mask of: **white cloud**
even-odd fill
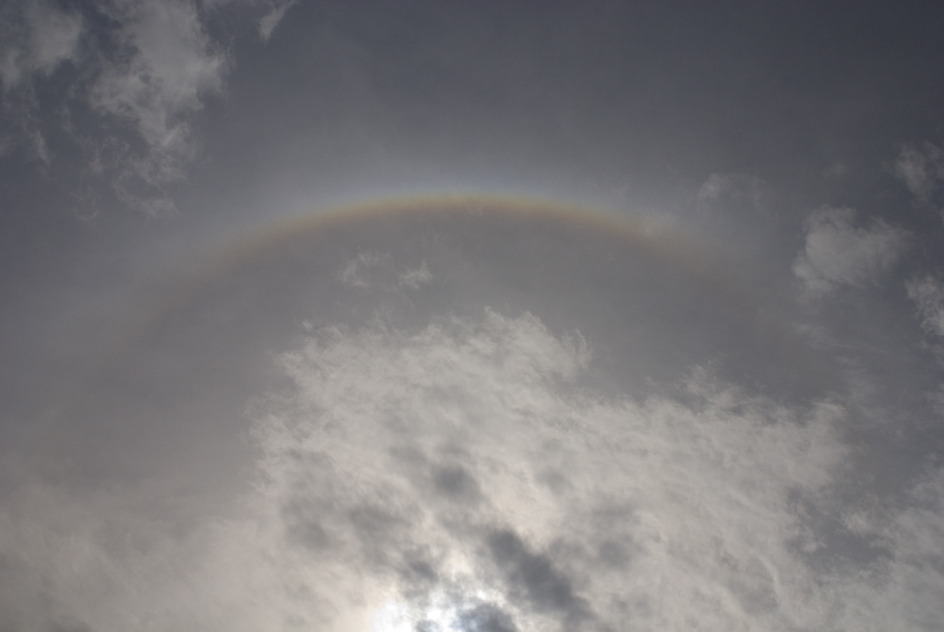
[[[397,273],[394,267],[394,263],[389,255],[369,252],[363,252],[348,260],[337,272],[337,278],[340,283],[348,287],[365,289],[372,288],[387,291],[397,291],[406,288],[415,290],[431,282],[434,277],[430,271],[425,260],[417,267],[408,268],[401,272]]]
[[[376,615],[393,624],[419,619],[467,621],[463,629],[694,629],[710,631],[811,629],[934,630],[944,615],[941,568],[935,566],[944,522],[944,477],[933,470],[894,513],[839,505],[830,489],[850,453],[834,428],[845,416],[841,405],[825,402],[795,412],[715,383],[696,371],[683,399],[611,400],[581,390],[575,381],[591,360],[581,336],[557,338],[533,316],[509,318],[490,312],[480,321],[448,320],[411,335],[379,324],[362,331],[322,329],[280,360],[295,387],[264,404],[254,430],[262,450],[257,484],[244,503],[245,516],[186,530],[165,523],[162,511],[142,516],[148,493],[75,499],[34,489],[0,511],[0,553],[5,561],[0,623],[22,627],[85,626],[102,632],[153,629],[369,630]],[[816,566],[841,552],[830,548],[830,537],[874,543],[876,554],[848,558],[846,566]],[[835,517],[827,528],[810,521],[806,506]]]
[[[413,289],[418,289],[423,285],[429,284],[435,278],[428,268],[425,259],[418,268],[410,268],[399,275],[399,284]]]
[[[920,203],[928,203],[944,178],[944,152],[934,144],[926,141],[919,146],[912,144],[903,145],[895,165],[895,174],[907,187]]]
[[[909,297],[915,302],[920,319],[925,330],[939,336],[944,336],[944,285],[929,275],[919,279],[914,279],[906,285]]]
[[[214,47],[205,30],[196,4],[185,0],[115,0],[98,4],[96,9],[108,17],[96,28],[108,30],[109,47],[102,46],[102,36],[88,33],[80,15],[63,11],[42,0],[34,0],[0,11],[0,26],[8,43],[0,49],[0,79],[3,83],[3,109],[13,139],[48,166],[55,158],[55,148],[48,149],[43,129],[61,128],[87,152],[86,178],[107,179],[120,201],[149,213],[164,213],[175,208],[165,190],[168,185],[183,178],[198,150],[191,124],[209,95],[221,92],[227,64],[225,55]],[[66,61],[74,64],[80,72],[52,81],[53,72]],[[97,122],[88,121],[86,107],[99,115]],[[36,87],[43,83],[42,97]]]
[[[190,126],[190,116],[202,108],[205,96],[221,90],[226,57],[213,49],[193,4],[179,1],[155,1],[123,4],[116,12],[122,24],[119,33],[125,47],[132,52],[129,58],[109,61],[91,90],[91,106],[99,112],[129,124],[144,143],[146,150],[132,157],[118,184],[131,199],[139,196],[125,182],[130,175],[154,189],[181,178],[195,151]]]
[[[874,219],[868,228],[854,227],[855,211],[851,209],[826,207],[810,215],[806,223],[807,231],[804,248],[795,259],[792,270],[806,291],[815,294],[823,294],[840,285],[862,286],[879,281],[896,263],[907,246],[909,234],[903,230],[890,226],[879,219]]]
[[[296,4],[297,0],[284,0],[280,2],[276,2],[269,12],[259,20],[259,32],[260,36],[263,41],[268,41],[275,29],[282,20],[287,10]]]
[[[387,258],[377,253],[363,252],[351,259],[338,271],[337,276],[339,282],[346,286],[360,288],[366,288],[370,286],[369,273],[370,269],[380,265]]]
[[[893,544],[893,553],[879,581],[862,581],[844,585],[841,594],[856,607],[843,610],[836,620],[834,629],[879,630],[940,630],[940,623],[944,618],[944,566],[941,555],[944,538],[944,470],[934,470],[926,474],[904,500],[906,508],[880,529],[879,534],[885,541]]]

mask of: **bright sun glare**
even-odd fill
[[[463,618],[478,605],[487,604],[499,604],[505,602],[500,595],[481,589],[462,597],[443,591],[438,591],[429,597],[426,604],[410,604],[395,598],[390,598],[376,611],[373,621],[373,632],[415,632],[422,623],[422,629],[438,632],[460,632],[463,628]]]
[[[444,632],[458,632],[455,626],[458,610],[455,605],[439,602],[444,600],[438,600],[430,607],[420,610],[415,609],[402,602],[392,599],[386,602],[378,611],[374,619],[373,632],[414,632],[418,623],[429,622],[433,630]]]

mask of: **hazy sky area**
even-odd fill
[[[765,2],[165,0],[7,0],[0,13],[0,632],[262,631],[387,632],[836,632],[941,631],[944,620],[944,9],[940,2]]]

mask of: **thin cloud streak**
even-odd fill
[[[292,6],[296,4],[297,0],[283,0],[274,3],[270,11],[259,20],[258,28],[261,39],[265,42],[269,40],[272,34],[284,17],[286,13]]]

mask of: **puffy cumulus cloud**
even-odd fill
[[[255,436],[261,449],[256,483],[243,502],[242,516],[191,526],[176,524],[147,490],[77,499],[39,487],[28,488],[0,511],[0,557],[3,561],[0,625],[17,629],[135,630],[156,629],[445,631],[628,630],[934,630],[944,615],[944,568],[937,564],[944,521],[944,477],[934,470],[894,509],[875,510],[866,502],[837,502],[836,488],[851,455],[835,431],[845,412],[833,402],[793,411],[715,383],[698,371],[677,398],[607,400],[580,387],[578,378],[592,358],[580,335],[558,338],[533,316],[509,318],[490,312],[481,320],[447,320],[410,334],[378,324],[364,330],[320,329],[279,360],[294,387],[256,404]]]
[[[894,266],[908,245],[909,234],[902,229],[890,226],[876,217],[868,228],[854,226],[855,210],[848,208],[825,207],[810,216],[806,223],[805,247],[794,260],[793,271],[805,290],[815,295],[827,293],[840,285],[862,286],[876,282]]]
[[[941,149],[932,143],[926,141],[920,145],[905,144],[902,148],[896,161],[894,170],[896,175],[907,187],[920,203],[927,203],[931,201],[933,196],[944,179],[944,154]]]
[[[908,296],[914,301],[923,327],[928,332],[940,336],[944,336],[944,284],[929,275],[921,278],[911,280],[907,285]]]
[[[0,13],[0,25],[6,44],[0,51],[0,79],[3,85],[3,107],[8,147],[21,146],[44,163],[55,166],[57,149],[46,144],[52,130],[62,143],[73,142],[86,154],[84,180],[104,181],[122,203],[152,214],[173,211],[173,203],[166,191],[168,185],[183,178],[197,151],[192,123],[209,95],[221,92],[228,59],[211,41],[204,27],[205,17],[195,3],[184,0],[110,0],[82,6],[71,12],[43,0],[32,0],[21,3],[8,3]],[[75,72],[55,73],[68,61]],[[67,155],[76,147],[63,145]]]

